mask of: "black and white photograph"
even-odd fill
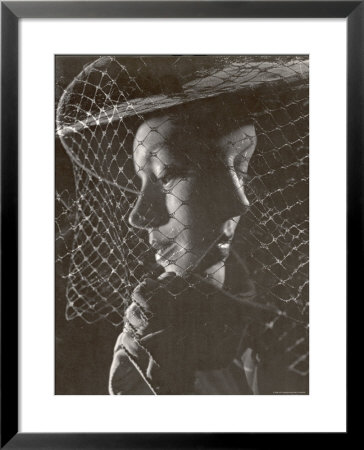
[[[305,55],[55,55],[55,395],[309,395],[309,56]]]

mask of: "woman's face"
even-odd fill
[[[226,219],[221,215],[223,198],[221,184],[223,180],[218,161],[202,157],[206,152],[196,132],[183,126],[174,116],[164,115],[148,119],[138,129],[134,140],[133,153],[135,170],[142,183],[141,193],[129,219],[132,226],[148,230],[150,243],[156,250],[156,261],[168,272],[174,272],[180,275],[195,268],[221,240],[221,227]]]

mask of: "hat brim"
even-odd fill
[[[187,82],[179,87],[179,91],[166,94],[162,93],[129,99],[112,106],[100,106],[97,112],[88,111],[82,120],[77,120],[71,124],[63,124],[61,110],[68,98],[72,84],[61,99],[57,112],[57,135],[61,137],[72,133],[76,133],[86,128],[101,125],[109,124],[127,117],[143,115],[199,100],[211,98],[226,94],[240,93],[240,95],[251,94],[263,86],[269,89],[281,85],[291,85],[300,80],[307,80],[309,75],[308,59],[293,58],[284,64],[280,61],[274,61],[254,62],[236,61],[216,70],[210,70],[210,74]],[[99,60],[87,67],[83,73],[89,72],[94,67],[100,64]],[[81,80],[79,75],[77,81]]]

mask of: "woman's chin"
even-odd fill
[[[168,260],[160,258],[157,262],[160,266],[164,268],[165,272],[172,272],[180,276],[184,276],[189,273],[193,271],[197,263],[197,259],[193,258],[194,259],[182,257],[174,261]]]

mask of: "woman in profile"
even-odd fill
[[[154,255],[156,266],[133,287],[123,318],[122,330],[116,342],[110,373],[109,394],[251,394],[289,392],[308,393],[307,383],[289,371],[289,344],[278,345],[290,333],[291,344],[302,343],[306,323],[296,302],[291,300],[278,302],[276,292],[283,299],[287,283],[270,282],[270,294],[262,288],[263,296],[256,295],[260,288],[251,274],[255,270],[247,264],[249,245],[239,251],[230,251],[239,247],[235,234],[240,232],[248,242],[249,206],[248,198],[250,163],[259,141],[252,113],[256,107],[256,97],[248,90],[236,90],[237,78],[230,68],[215,72],[213,78],[226,81],[220,74],[227,74],[234,80],[235,87],[226,92],[226,87],[215,95],[206,95],[206,89],[212,84],[208,77],[193,83],[189,78],[181,100],[176,101],[176,91],[181,91],[181,80],[199,72],[185,64],[179,72],[160,62],[153,67],[160,71],[159,88],[155,86],[156,81],[140,75],[135,83],[152,91],[153,107],[142,114],[137,114],[132,135],[132,163],[140,186],[138,197],[128,215],[129,225],[135,230],[144,234]],[[91,67],[116,79],[120,75],[109,59],[102,58]],[[115,133],[101,132],[102,139],[96,139],[98,147],[109,147]],[[127,89],[117,79],[120,97],[125,100]],[[167,93],[174,101],[168,103],[157,97],[159,92]],[[89,127],[100,126],[93,115],[87,117]],[[277,341],[267,347],[267,330],[280,330],[268,336],[268,340]],[[261,186],[256,183],[252,196],[257,199]],[[107,108],[102,107],[100,117],[108,116]],[[192,99],[185,100],[188,89],[193,91]],[[250,68],[243,81],[255,72]],[[270,73],[264,64],[265,76]]]

